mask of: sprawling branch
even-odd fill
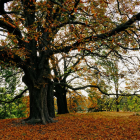
[[[21,32],[18,27],[13,24],[13,20],[7,15],[3,16],[6,17],[6,21],[5,18],[0,18],[0,27],[7,30],[8,32],[16,36],[16,37],[18,41],[18,45],[20,45],[21,46],[23,42],[22,40],[22,36]]]
[[[56,53],[63,52],[67,53],[68,52],[72,49],[78,49],[76,48],[80,45],[86,44],[84,43],[91,41],[96,41],[100,40],[105,39],[112,36],[117,34],[121,32],[126,30],[128,28],[135,22],[139,20],[140,20],[140,13],[139,13],[135,15],[126,22],[117,26],[116,28],[112,30],[102,34],[94,35],[84,38],[81,39],[77,41],[72,45],[64,47],[59,48],[61,47],[59,46],[58,45],[59,51],[58,49],[54,50],[53,49],[51,53]],[[127,49],[126,47],[125,49]],[[57,49],[57,46],[56,47]]]
[[[95,85],[88,85],[84,86],[80,87],[82,86],[78,87],[75,88],[65,83],[58,83],[54,82],[54,85],[60,84],[61,85],[69,88],[75,91],[76,90],[80,90],[85,89],[89,87],[93,87],[98,89],[101,93],[108,96],[112,95],[125,96],[133,96],[134,95],[139,97],[140,94],[135,94],[138,92],[140,92],[140,91],[136,91],[132,94],[122,93],[121,91],[121,94],[117,94],[111,93],[110,94],[102,90],[99,86]]]
[[[92,41],[96,41],[101,39],[105,39],[114,35],[115,35],[120,32],[124,31],[129,27],[135,22],[140,20],[140,13],[139,13],[135,15],[126,22],[119,25],[114,29],[106,33],[94,36],[91,36],[84,39],[85,42]]]
[[[65,86],[73,90],[80,90],[85,89],[89,87],[91,87],[98,88],[98,89],[101,93],[107,95],[111,95],[107,93],[102,90],[101,89],[99,86],[95,85],[88,85],[84,86],[80,87],[82,86],[75,88],[65,83],[58,83],[54,82],[54,85],[61,84],[59,85]],[[113,93],[113,95],[114,95],[114,94]]]

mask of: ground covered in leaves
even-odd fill
[[[135,113],[121,112],[118,113],[114,112],[100,112],[96,113],[73,113],[61,115],[57,115],[55,119],[59,121],[58,122],[44,125],[38,124],[34,125],[24,124],[21,123],[21,119],[8,119],[0,120],[0,139],[3,140],[89,140],[96,139],[101,140],[99,139],[114,140],[128,140],[133,140],[140,139],[140,116],[138,116],[132,115]]]

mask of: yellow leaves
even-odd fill
[[[96,86],[98,84],[94,81],[92,81],[91,84]]]
[[[132,47],[132,48],[136,48],[138,46],[135,45],[133,46]]]
[[[71,67],[71,70],[74,70],[74,67]]]
[[[7,44],[5,40],[1,40],[0,44],[2,45],[0,46],[6,46]]]
[[[86,71],[87,71],[87,67],[83,67],[83,70]]]

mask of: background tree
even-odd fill
[[[55,90],[54,94],[57,98],[58,114],[61,114],[68,113],[67,104],[67,99],[66,95],[69,90],[70,87],[67,87],[67,85],[71,85],[71,82],[75,79],[80,77],[76,76],[72,76],[72,74],[74,74],[76,70],[80,69],[80,67],[78,66],[80,62],[84,56],[85,55],[83,55],[76,53],[76,55],[73,51],[73,53],[69,54],[70,55],[64,54],[59,55],[60,59],[58,61],[57,57],[53,57],[53,59],[51,59],[52,68],[54,75],[52,75],[52,76],[54,83],[54,90]]]
[[[111,55],[106,59],[101,58],[97,59],[94,56],[86,58],[84,64],[88,72],[80,75],[85,75],[88,82],[92,84],[93,85],[97,85],[108,94],[105,94],[109,96],[114,94],[116,97],[116,110],[119,111],[119,100],[120,100],[119,96],[125,96],[124,93],[125,93],[127,97],[128,95],[131,96],[131,94],[135,94],[134,90],[136,90],[139,88],[138,84],[138,80],[134,80],[134,76],[136,77],[135,79],[139,79],[137,78],[138,68],[139,59],[134,52],[132,57],[130,54],[125,52],[124,55],[129,55],[129,57],[125,57],[125,58],[120,60],[115,57],[117,56],[109,54]],[[98,90],[94,88],[91,88],[86,91],[89,93],[90,98],[93,96],[98,95]],[[133,81],[130,85],[129,81]],[[111,102],[113,103],[109,102],[114,105],[114,101]],[[129,91],[126,92],[126,88],[128,90],[129,88]],[[111,100],[112,99],[110,97],[109,100]],[[112,98],[113,101],[115,99],[113,98]],[[92,103],[94,102],[96,101],[92,101]],[[109,111],[111,109],[110,107]],[[135,76],[134,74],[135,72]],[[122,86],[123,84],[123,88]],[[132,86],[133,84],[133,88]]]

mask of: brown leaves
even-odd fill
[[[87,140],[88,138],[89,140],[96,139],[140,139],[140,117],[138,116],[132,116],[133,113],[123,113],[107,112],[97,113],[83,113],[59,115],[55,118],[59,121],[57,123],[53,123],[44,125],[39,125],[41,124],[35,125],[21,124],[21,119],[8,119],[0,120],[0,139],[3,140],[16,139],[14,140],[23,139],[34,140],[36,139],[61,140],[62,138],[66,140],[70,140],[77,139],[75,140],[83,139]]]

